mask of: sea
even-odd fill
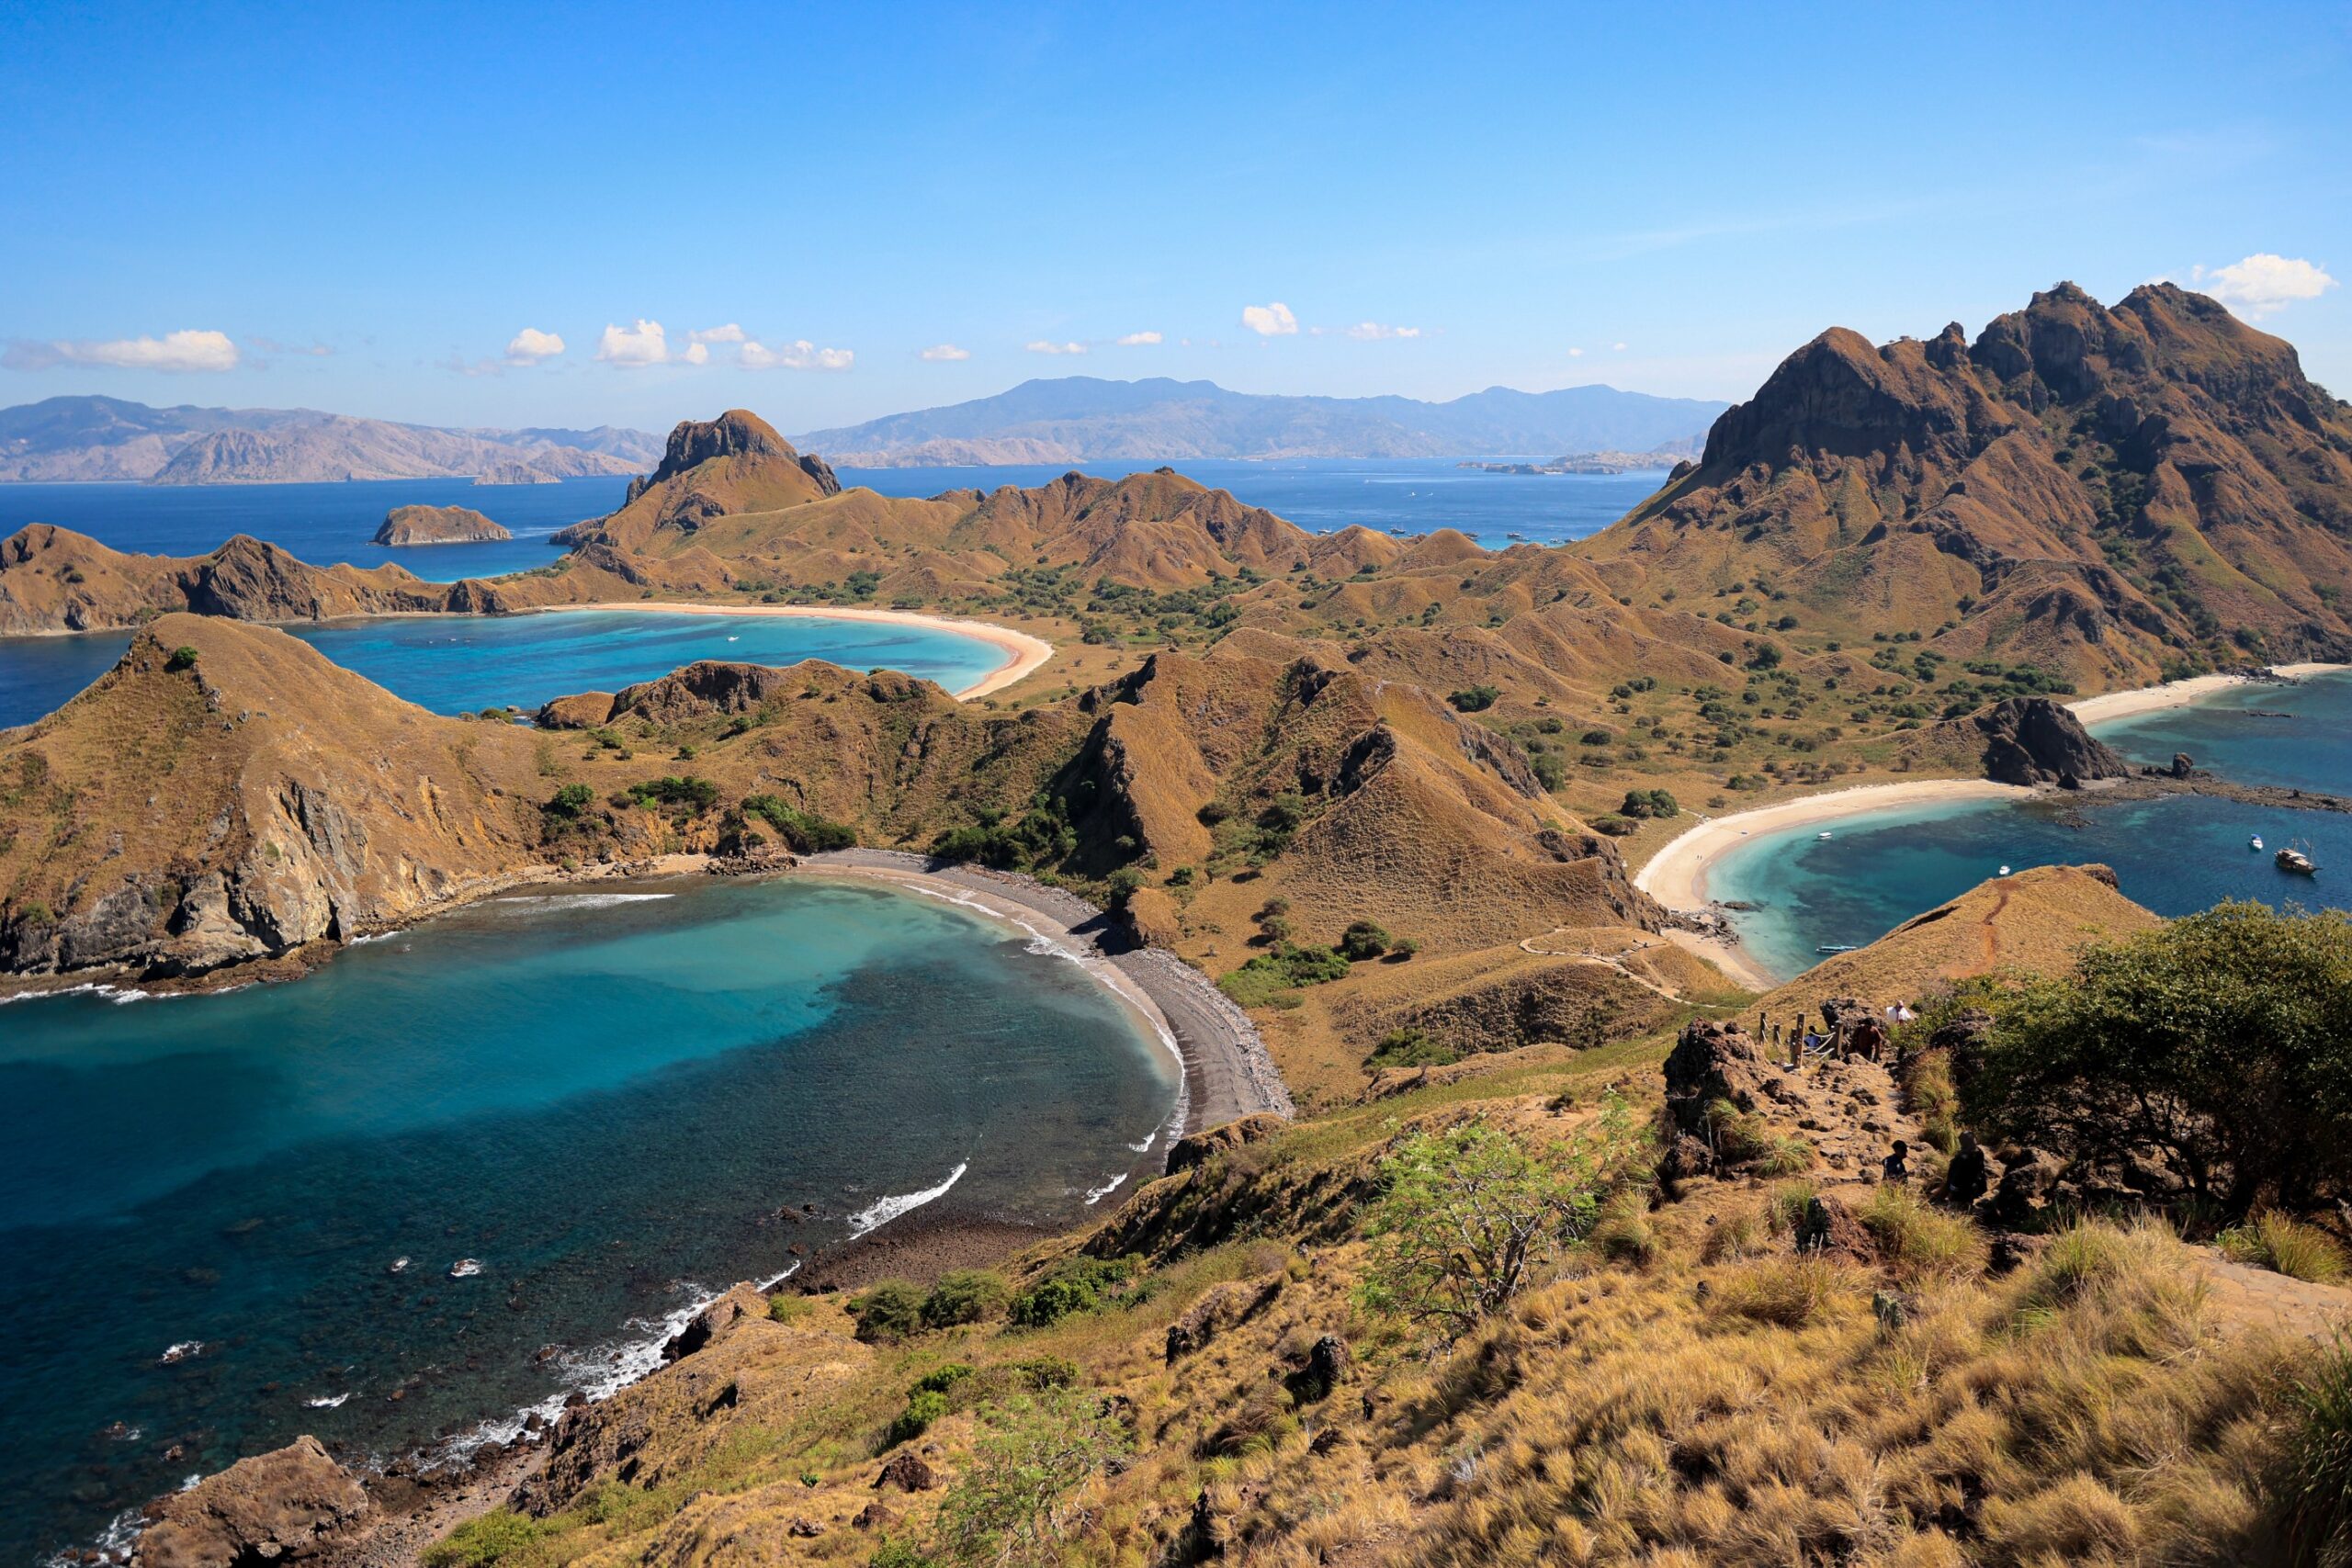
[[[350,949],[308,978],[193,998],[90,992],[0,1005],[0,1562],[27,1563],[119,1533],[125,1512],[196,1477],[312,1431],[349,1459],[458,1451],[581,1389],[601,1393],[658,1364],[659,1346],[714,1291],[790,1274],[815,1252],[876,1227],[946,1216],[1067,1225],[1159,1170],[1182,1084],[1172,1053],[1067,954],[950,903],[849,879],[704,879],[518,892]]]
[[[183,556],[203,553],[240,532],[277,544],[311,564],[397,565],[433,581],[498,575],[544,565],[560,556],[548,536],[571,523],[610,512],[623,501],[627,480],[599,477],[544,485],[481,487],[464,479],[174,487],[130,484],[0,484],[0,537],[36,521],[70,528],[126,552]],[[960,690],[998,667],[1001,653],[954,634],[834,619],[633,616],[602,612],[592,625],[579,616],[356,623],[288,629],[398,694],[440,712],[468,711],[652,679],[696,658],[786,664],[815,657],[860,670],[890,667]],[[1355,525],[1408,535],[1453,527],[1492,547],[1579,539],[1604,527],[1657,490],[1664,471],[1622,476],[1487,474],[1444,460],[1185,462],[1180,471],[1318,533]],[[0,727],[27,723],[52,710],[115,664],[129,638],[119,632],[0,639]],[[511,530],[511,541],[391,548],[368,542],[390,508],[410,503],[471,506]],[[896,496],[929,497],[950,490],[1042,484],[1069,470],[1062,467],[840,469],[842,481]],[[1087,465],[1098,476],[1119,478],[1136,463]]]
[[[1966,802],[1901,807],[1754,838],[1726,854],[1708,870],[1709,897],[1759,906],[1736,917],[1743,944],[1764,970],[1784,980],[1821,961],[1821,947],[1862,944],[2007,868],[2098,863],[2114,868],[2122,893],[2160,914],[2177,917],[2227,899],[2253,899],[2278,907],[2346,908],[2352,881],[2352,814],[2248,806],[2190,795],[2102,804],[2095,794],[2024,802]],[[2163,764],[2180,752],[2223,779],[2352,797],[2352,672],[2331,672],[2287,685],[2247,683],[2226,687],[2197,703],[2095,725],[2092,732],[2134,761]],[[2278,871],[2272,852],[2286,846],[2301,847],[2322,868],[2314,879]]]

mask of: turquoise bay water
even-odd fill
[[[309,1429],[359,1454],[403,1451],[640,1366],[665,1317],[738,1279],[772,1277],[913,1196],[961,1175],[925,1212],[1067,1223],[1111,1180],[1157,1168],[1176,1093],[1175,1064],[1079,966],[949,904],[841,881],[695,881],[513,896],[351,950],[309,979],[220,995],[124,1003],[86,994],[0,1007],[0,1560],[17,1562],[90,1539],[124,1507]]]
[[[1763,909],[1738,917],[1745,944],[1769,972],[1786,978],[1819,962],[1819,944],[1861,944],[2008,867],[2099,862],[2116,869],[2122,893],[2163,915],[2183,915],[2227,898],[2344,908],[2352,870],[2352,816],[2334,812],[2257,808],[2192,795],[2100,805],[2093,795],[2070,801],[1962,803],[1889,810],[1837,822],[1827,841],[1813,828],[1758,837],[1728,852],[1708,874],[1710,897],[1762,904]],[[2285,687],[2264,684],[2227,688],[2204,702],[2096,727],[2098,736],[2137,761],[2166,761],[2179,750],[2225,779],[2331,794],[2352,794],[2352,675],[2333,673]],[[2303,847],[2323,868],[2316,881],[2278,872],[2269,852],[2252,852],[2246,840],[2258,832],[2271,851],[2288,843]],[[2285,718],[2256,716],[2256,710],[2291,715]]]
[[[953,693],[975,683],[1002,665],[1004,655],[989,644],[960,633],[897,624],[815,616],[754,616],[582,610],[495,617],[407,616],[284,627],[334,660],[412,702],[442,713],[458,713],[512,704],[529,709],[554,696],[651,680],[700,659],[780,666],[817,658],[859,671],[887,668],[935,681]],[[28,722],[53,710],[112,666],[129,641],[125,633],[0,639],[0,727]]]

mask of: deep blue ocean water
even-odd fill
[[[574,522],[609,513],[622,503],[628,479],[612,477],[572,479],[547,485],[477,486],[466,479],[217,486],[151,486],[134,483],[0,483],[0,537],[31,523],[49,523],[87,535],[119,551],[177,556],[205,554],[239,533],[278,545],[311,564],[397,565],[435,582],[499,575],[547,565],[563,553],[548,543],[548,535]],[[391,548],[370,543],[389,510],[405,504],[458,505],[478,510],[515,535],[510,541]]]
[[[124,1507],[309,1430],[359,1455],[401,1452],[643,1366],[664,1319],[733,1280],[782,1274],[803,1250],[838,1243],[886,1199],[922,1193],[963,1174],[925,1213],[1069,1223],[1113,1179],[1157,1170],[1177,1089],[1173,1059],[1072,963],[956,907],[897,890],[814,879],[698,880],[509,897],[348,951],[308,979],[205,997],[120,1002],[87,994],[0,1006],[0,1562],[88,1541]]]
[[[1330,533],[1350,525],[1417,535],[1447,526],[1470,535],[1490,549],[1507,547],[1515,533],[1533,543],[1555,544],[1595,534],[1648,497],[1666,480],[1666,470],[1622,476],[1500,475],[1461,469],[1453,459],[1289,459],[1271,461],[1198,460],[1170,464],[1189,478],[1273,513],[1311,532]],[[886,495],[927,497],[952,489],[1041,485],[1069,470],[1072,465],[838,470],[844,484],[862,484]],[[1115,462],[1076,465],[1081,471],[1113,479],[1155,465]]]
[[[2100,805],[2094,795],[2072,803],[1963,803],[1891,810],[1836,822],[1826,841],[1815,827],[1758,837],[1726,854],[1708,873],[1710,897],[1760,903],[1764,909],[1738,917],[1745,943],[1767,970],[1784,978],[1819,963],[1818,944],[1862,944],[2008,867],[2102,862],[2116,869],[2122,893],[2162,915],[2181,915],[2229,898],[2342,908],[2352,901],[2352,814],[2254,807],[2191,795]],[[2352,673],[2311,678],[2292,687],[2249,685],[2227,688],[2194,706],[2165,710],[2096,727],[2096,734],[2135,761],[2161,762],[2181,750],[2224,779],[2352,795]],[[2290,875],[2246,844],[2258,832],[2269,848],[2302,846],[2322,867],[2316,880]],[[2254,709],[2292,715],[2285,718],[2256,716]]]

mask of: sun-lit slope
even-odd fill
[[[1918,996],[1940,981],[2010,971],[2056,974],[2068,966],[2085,946],[2116,940],[2160,923],[2160,918],[2123,896],[2106,866],[2040,866],[1986,881],[1951,901],[1913,918],[1858,952],[1833,956],[1764,998],[1758,1006],[1777,1015],[1801,1008],[1815,1012],[1825,998],[1855,998],[1880,1007]]]
[[[170,614],[141,632],[121,664],[52,716],[0,736],[0,885],[11,968],[74,968],[114,960],[164,973],[272,955],[320,938],[342,938],[454,897],[480,880],[536,861],[534,739],[512,728],[440,717],[393,697],[282,633],[216,617]]]
[[[1849,634],[1920,633],[1949,656],[2040,661],[2100,687],[2143,683],[2188,649],[2286,659],[2340,656],[2352,643],[2341,587],[2352,580],[2352,411],[2303,376],[2291,345],[2243,324],[2215,301],[2163,284],[2143,286],[2111,310],[2065,284],[1966,341],[1956,324],[1931,341],[1873,344],[1835,328],[1790,356],[1755,396],[1717,421],[1704,456],[1626,521],[1569,549],[1602,569],[1638,604],[1673,589],[1695,598],[1735,581],[1767,582]]]

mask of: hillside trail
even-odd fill
[[[1687,999],[1681,992],[1634,972],[1623,960],[1622,953],[1647,951],[1657,943],[1642,942],[1622,951],[1617,956],[1583,950],[1575,951],[1542,947],[1534,944],[1570,928],[1555,927],[1552,931],[1521,939],[1517,946],[1532,955],[1566,959],[1584,965],[1608,968],[1634,983],[1668,1000],[1679,1002]]]

